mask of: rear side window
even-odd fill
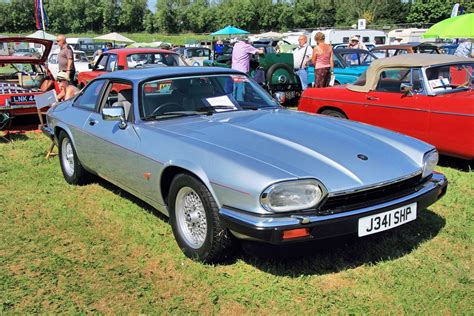
[[[88,85],[83,92],[75,102],[74,106],[78,107],[92,111],[95,111],[97,102],[101,92],[104,84],[104,80],[96,80]]]

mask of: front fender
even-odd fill
[[[166,174],[166,170],[169,168],[176,167],[183,169],[195,175],[208,189],[212,195],[217,204],[221,207],[222,206],[217,196],[216,192],[215,192],[207,175],[204,170],[200,166],[193,162],[188,160],[182,159],[174,159],[165,163],[160,176],[159,183],[162,183],[163,179],[163,175]],[[164,200],[164,196],[162,196],[163,202]]]

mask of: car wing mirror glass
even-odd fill
[[[404,95],[408,96],[412,96],[413,94],[413,86],[412,84],[402,83],[400,86],[400,90]]]
[[[115,107],[103,108],[102,111],[102,116],[103,120],[108,121],[118,121],[120,122],[119,127],[121,129],[125,129],[127,125],[125,118],[125,111],[123,107],[124,106],[113,106]]]

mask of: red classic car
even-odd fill
[[[105,73],[120,70],[166,66],[187,66],[186,62],[175,52],[167,50],[151,48],[124,48],[122,49],[115,49],[109,50],[102,54],[90,71],[82,72],[78,75],[78,86],[81,88],[85,86],[89,81]]]
[[[474,158],[474,92],[472,92],[474,60],[461,57],[445,55],[411,54],[375,60],[354,84],[329,88],[310,88],[305,91],[300,100],[298,110],[324,114],[363,122],[400,132],[423,140],[436,146],[440,153],[470,160]]]
[[[59,93],[59,88],[53,77],[45,64],[53,43],[49,40],[23,37],[2,37],[0,40],[0,112],[8,112],[11,116],[37,114],[35,99],[35,95],[41,94],[49,90],[56,89]],[[23,50],[34,50],[38,53],[32,54],[23,54]]]

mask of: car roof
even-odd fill
[[[436,48],[436,46],[432,44],[428,43],[416,42],[411,42],[407,43],[397,44],[388,45],[376,46],[373,50],[395,49],[404,49],[417,47],[421,46],[426,47],[431,47]]]
[[[129,55],[127,54],[147,53],[167,53],[176,54],[176,52],[169,50],[162,49],[156,48],[122,48],[118,49],[110,49],[103,53],[106,54],[110,53],[119,54],[124,54]]]
[[[370,52],[368,50],[360,49],[341,48],[340,48],[338,48],[334,50],[334,53],[344,54],[347,53],[366,53]]]
[[[377,75],[382,69],[399,67],[401,68],[420,67],[424,67],[454,63],[474,63],[474,60],[463,57],[441,54],[405,54],[403,55],[399,55],[387,58],[377,59],[373,61],[367,70],[366,77],[366,82],[364,86],[349,85],[347,86],[349,90],[361,92],[367,92],[375,89],[378,80]]]
[[[244,74],[240,72],[232,69],[217,67],[189,67],[183,66],[181,67],[157,67],[138,69],[133,69],[111,72],[100,76],[101,79],[123,79],[138,82],[146,79],[158,77],[173,77],[201,75],[226,74]]]

